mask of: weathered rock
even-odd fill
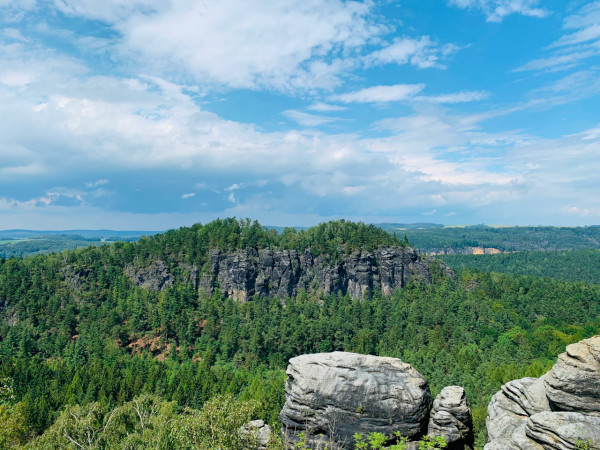
[[[567,351],[559,356],[558,361],[549,372],[539,379],[527,378],[512,381],[502,386],[501,391],[493,396],[489,406],[487,422],[488,440],[485,450],[511,449],[532,450],[548,449],[553,450],[574,450],[578,444],[587,443],[592,449],[600,449],[600,335],[566,347]]]
[[[411,438],[425,434],[432,401],[429,387],[422,375],[409,365],[396,358],[380,357],[341,352],[301,355],[291,359],[287,371],[288,378],[285,386],[286,401],[281,413],[283,441],[292,444],[299,441],[299,433],[305,433],[310,448],[354,448],[354,433],[368,434],[372,432],[380,432],[393,439],[394,431]]]
[[[544,449],[562,450],[567,449],[572,450],[576,449],[578,444],[588,443],[590,449],[596,449],[600,448],[600,417],[581,414],[573,412],[542,412],[531,416],[527,423],[525,431],[527,437],[541,444]]]
[[[440,436],[445,438],[448,445],[448,449],[459,449],[472,448],[474,441],[471,411],[468,406],[465,391],[461,386],[449,386],[444,388],[436,398],[431,411],[427,434],[434,437]]]
[[[554,409],[562,411],[576,411],[591,415],[600,416],[600,336],[596,336],[566,347],[566,352],[560,355],[557,362],[553,367],[546,378],[546,390]]]
[[[544,382],[542,378],[538,379],[534,378],[525,378],[511,381],[502,386],[500,391],[493,396],[488,407],[488,416],[486,422],[488,437],[490,441],[505,439],[508,437],[520,434],[517,430],[522,430],[525,422],[530,415],[540,412],[550,410],[544,387]]]
[[[150,291],[156,291],[163,290],[168,286],[172,285],[175,280],[162,260],[157,260],[145,267],[140,267],[128,266],[124,268],[124,273],[137,285]]]
[[[224,294],[235,298],[240,301],[244,301],[256,294],[262,296],[283,298],[296,295],[301,289],[310,292],[320,291],[324,294],[341,293],[360,299],[365,298],[378,287],[385,296],[415,280],[422,280],[430,283],[432,278],[429,268],[429,261],[421,259],[417,252],[410,248],[388,247],[372,252],[361,251],[342,256],[339,261],[331,261],[321,256],[313,256],[309,249],[302,253],[293,250],[265,249],[257,251],[253,249],[231,253],[214,250],[210,256],[210,262],[204,272],[199,286],[210,296],[217,285]],[[442,269],[447,276],[454,277],[453,272],[446,266],[442,264]]]
[[[254,445],[253,450],[266,450],[271,440],[272,434],[272,428],[261,420],[255,420],[247,423],[239,430],[240,434],[244,436],[248,436],[253,445]]]

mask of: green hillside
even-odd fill
[[[600,286],[544,278],[463,271],[458,280],[436,274],[433,284],[412,284],[387,297],[377,293],[362,302],[346,296],[300,293],[296,298],[255,298],[243,304],[215,293],[211,298],[199,292],[183,277],[162,291],[150,292],[134,284],[124,273],[124,266],[156,260],[188,262],[202,267],[211,248],[230,250],[273,246],[311,250],[334,260],[338,253],[360,248],[371,249],[400,242],[376,227],[339,221],[300,231],[286,229],[281,235],[250,222],[229,219],[172,231],[132,243],[120,243],[22,259],[0,260],[0,447],[75,448],[65,437],[65,432],[79,433],[90,423],[99,430],[110,416],[118,428],[100,433],[92,449],[127,445],[131,448],[147,448],[149,441],[209,448],[212,435],[207,424],[218,426],[222,437],[250,417],[264,419],[278,430],[285,369],[288,359],[298,354],[339,350],[398,357],[411,364],[428,379],[435,395],[444,385],[464,385],[473,411],[479,447],[484,442],[486,405],[503,382],[524,376],[538,376],[545,372],[567,344],[597,334],[600,329]],[[132,418],[139,403],[153,411],[148,428],[142,431]],[[87,274],[74,284],[72,274]],[[241,412],[228,422],[229,411]],[[241,448],[234,442],[223,448]]]
[[[446,255],[437,257],[456,270],[469,269],[475,269],[483,271],[536,276],[541,277],[545,276],[567,281],[579,281],[596,284],[600,284],[600,250],[573,250],[566,251],[530,252],[489,255]]]

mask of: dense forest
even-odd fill
[[[543,226],[533,227],[529,226],[507,227],[474,226],[458,227],[445,227],[441,228],[431,227],[416,229],[408,229],[390,224],[381,224],[382,228],[391,233],[395,233],[402,237],[405,233],[413,246],[423,252],[451,252],[462,253],[465,249],[473,247],[494,248],[504,252],[539,251],[545,251],[575,249],[595,249],[600,248],[600,227],[557,227]]]
[[[551,279],[463,270],[456,280],[435,271],[433,284],[413,283],[387,297],[376,291],[363,302],[347,296],[299,293],[295,298],[255,298],[243,304],[216,293],[206,297],[183,276],[161,291],[151,292],[134,284],[122,270],[129,264],[142,264],[161,258],[176,272],[179,262],[203,267],[211,249],[229,250],[272,247],[305,250],[334,259],[342,253],[407,243],[374,226],[338,221],[303,230],[269,231],[255,222],[228,219],[172,231],[140,240],[26,258],[0,260],[0,447],[48,448],[54,446],[79,448],[72,440],[90,439],[89,429],[94,430],[91,448],[146,448],[148,443],[201,448],[242,448],[239,442],[222,443],[219,439],[233,439],[231,431],[250,418],[261,418],[278,430],[278,414],[283,402],[284,370],[290,357],[305,353],[341,350],[398,357],[414,366],[429,380],[434,396],[444,385],[464,385],[473,411],[478,446],[484,443],[486,406],[491,396],[506,380],[545,373],[566,345],[598,333],[600,326],[600,286]]]
[[[600,250],[568,250],[566,251],[530,252],[489,255],[445,255],[437,257],[456,270],[461,270],[466,268],[489,272],[495,272],[511,274],[530,275],[541,277],[545,276],[567,281],[582,281],[587,283],[600,284]]]
[[[600,227],[532,227],[528,226],[510,227],[471,226],[459,227],[445,227],[439,224],[419,223],[410,224],[388,223],[379,223],[373,225],[401,238],[406,235],[412,246],[424,253],[468,253],[475,247],[496,249],[502,252],[518,252],[551,251],[574,249],[600,249]],[[118,241],[136,241],[142,237],[157,234],[150,231],[120,231],[108,230],[88,231],[82,230],[58,232],[38,232],[22,230],[0,231],[0,257],[16,257],[39,254],[43,254],[93,245],[101,245]],[[268,230],[280,234],[292,228],[269,226]],[[304,227],[292,227],[296,232],[308,230]]]
[[[80,247],[87,247],[93,245],[97,246],[120,241],[136,241],[142,236],[144,232],[122,232],[109,230],[91,231],[63,232],[40,232],[24,230],[7,230],[0,232],[0,257],[9,258],[41,254],[45,254],[67,250],[73,250]]]

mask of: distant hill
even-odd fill
[[[582,250],[574,250],[535,252],[524,252],[487,255],[443,255],[438,257],[455,270],[460,271],[466,269],[476,269],[483,272],[494,272],[518,275],[527,275],[541,277],[549,277],[560,280],[572,282],[582,282],[600,284],[600,250],[586,249]]]
[[[552,251],[578,249],[595,249],[600,248],[600,228],[595,226],[585,227],[520,226],[512,227],[497,227],[481,225],[477,226],[407,229],[405,233],[411,245],[423,253],[434,254],[480,254],[529,251]],[[377,224],[387,231],[392,232],[385,224]]]
[[[459,227],[447,227],[441,224],[429,223],[379,223],[375,226],[401,239],[406,235],[411,245],[422,253],[446,255],[460,254],[486,254],[518,252],[600,249],[600,226],[578,227],[522,226],[503,226],[471,225]],[[22,230],[0,230],[0,257],[16,257],[47,253],[91,245],[103,245],[108,242],[125,241],[137,241],[143,236],[156,235],[157,231],[78,230],[46,231]],[[287,228],[280,226],[265,226],[269,230],[273,230],[280,234]],[[292,226],[288,227],[297,231],[307,230],[307,227]]]
[[[40,254],[44,254],[94,245],[96,246],[119,241],[137,241],[143,236],[155,235],[157,231],[128,231],[106,230],[76,230],[54,231],[16,230],[0,230],[0,257],[9,258]]]

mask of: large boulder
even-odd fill
[[[597,449],[600,442],[600,417],[587,415],[573,412],[543,412],[531,416],[527,423],[525,431],[527,437],[540,444],[545,449],[561,450],[566,449],[576,449],[578,445],[582,446],[585,442],[593,448]]]
[[[431,411],[427,434],[434,437],[444,437],[448,445],[449,450],[460,450],[472,448],[474,441],[471,411],[468,406],[465,391],[461,386],[449,386],[444,388],[436,398]]]
[[[547,394],[555,409],[563,411],[575,411],[593,415],[600,416],[600,335],[568,346],[566,352],[560,355],[557,362],[553,367],[546,378],[546,386]]]
[[[498,393],[493,396],[488,408],[487,426],[488,440],[485,450],[513,449],[528,450],[573,450],[582,445],[592,449],[600,449],[600,336],[596,336],[568,346],[565,353],[560,355],[557,362],[549,372],[539,379],[527,378],[512,381],[504,385]]]
[[[303,432],[309,448],[354,448],[354,433],[366,435],[373,432],[383,433],[392,440],[396,431],[410,438],[418,437],[425,434],[432,400],[428,384],[421,374],[408,364],[396,358],[379,357],[342,352],[335,352],[299,356],[291,359],[287,371],[288,377],[285,388],[286,401],[281,413],[283,441],[291,448]]]
[[[488,439],[492,441],[518,435],[523,434],[526,420],[531,415],[540,412],[550,410],[544,387],[544,379],[528,378],[511,381],[502,386],[500,391],[493,396],[488,407],[488,416],[486,420]]]

